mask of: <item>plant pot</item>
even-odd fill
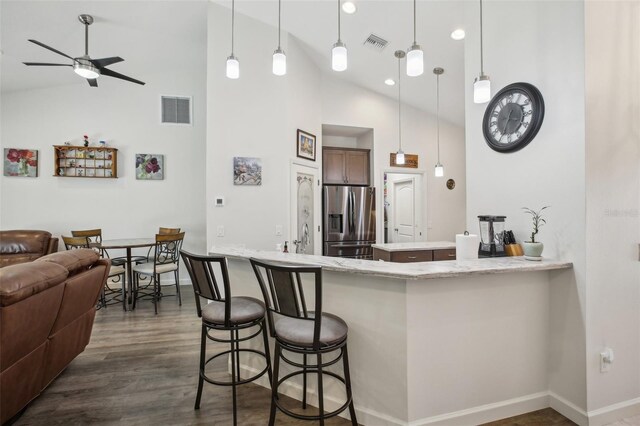
[[[528,257],[537,258],[541,257],[542,251],[543,253],[544,244],[540,242],[534,242],[536,243],[528,242],[523,242],[523,247],[524,255]]]

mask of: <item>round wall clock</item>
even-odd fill
[[[528,83],[514,83],[505,87],[496,94],[487,106],[482,124],[484,137],[487,143],[493,150],[504,153],[518,151],[531,142],[538,132],[543,121],[545,108],[543,96],[536,87]]]

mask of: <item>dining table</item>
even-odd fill
[[[126,284],[127,288],[127,301],[126,305],[132,310],[133,284],[132,249],[137,248],[150,247],[155,246],[156,243],[155,238],[125,238],[123,239],[118,239],[104,240],[96,244],[96,247],[105,250],[126,249],[126,274],[127,280]]]

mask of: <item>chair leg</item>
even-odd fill
[[[303,354],[303,389],[302,408],[305,409],[307,408],[307,367],[306,369],[307,363],[307,354]]]
[[[179,278],[179,270],[176,270],[174,274],[175,274],[175,277],[176,289],[179,302],[179,306],[182,306],[181,297],[180,287]]]
[[[323,382],[322,356],[319,352],[317,355],[317,363],[318,385],[318,398],[319,400],[318,405],[320,420],[320,426],[324,425],[324,415],[323,386]]]
[[[205,370],[206,346],[206,327],[203,323],[202,328],[201,337],[200,360],[199,368],[198,385],[196,400],[194,409],[199,409],[200,407],[201,397],[203,386]]]
[[[152,279],[154,280],[153,295],[154,307],[154,311],[157,316],[158,310],[158,305],[160,298],[160,277],[161,276],[157,275]]]
[[[237,342],[235,336],[234,330],[230,330],[231,352],[230,352],[232,367],[231,365],[232,387],[232,394],[233,416],[233,425],[236,426],[237,424],[237,416],[236,387],[236,360]]]
[[[272,371],[271,360],[266,324],[265,320],[263,319],[261,324],[264,344],[265,357],[267,366],[267,372],[270,385],[274,384],[273,383]]]
[[[275,345],[274,362],[274,366],[272,382],[272,387],[271,406],[270,411],[269,426],[274,426],[275,422],[276,414],[276,401],[278,393],[279,369],[280,358],[281,352],[280,344],[276,341]]]
[[[135,310],[137,302],[138,292],[138,288],[139,274],[138,274],[134,272],[132,276],[133,278],[132,288],[132,292],[133,294],[129,296],[133,299],[131,310]]]
[[[350,400],[349,409],[351,420],[353,426],[357,426],[358,424],[355,411],[352,394],[349,365],[347,346],[346,343],[343,349],[343,362],[344,374],[346,390],[346,397]]]
[[[125,311],[127,310],[127,306],[126,287],[125,276],[124,272],[121,276],[121,281],[123,306],[123,310]]]

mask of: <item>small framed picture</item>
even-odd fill
[[[314,161],[316,160],[316,136],[307,132],[297,129],[297,139],[296,143],[297,153],[297,157],[298,157]]]
[[[4,150],[4,176],[34,177],[38,177],[38,150],[6,148]]]

